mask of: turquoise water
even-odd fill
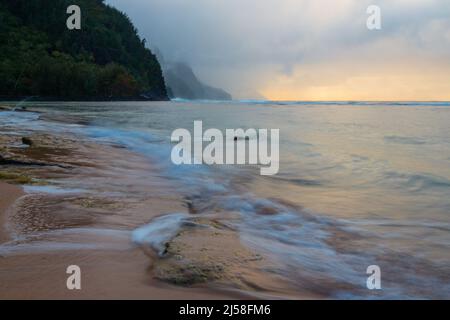
[[[189,199],[206,214],[211,209],[240,214],[241,219],[233,221],[244,243],[271,256],[279,265],[275,271],[300,288],[340,298],[450,298],[450,103],[442,103],[276,102],[251,101],[230,103],[177,101],[171,102],[59,103],[26,104],[42,112],[39,122],[30,114],[23,113],[26,125],[54,126],[55,130],[63,130],[65,126],[101,142],[115,142],[144,155],[158,164],[161,175],[174,182]],[[258,168],[242,166],[174,166],[170,160],[172,130],[183,128],[193,131],[194,120],[203,120],[203,128],[233,129],[237,128],[280,129],[280,173],[271,177],[260,176]],[[376,292],[366,289],[366,270],[369,265],[381,266],[383,290]],[[9,121],[20,121],[19,117],[0,113],[0,124],[5,125]]]

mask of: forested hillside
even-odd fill
[[[44,98],[86,100],[95,99],[108,99],[145,98],[155,100],[166,100],[167,95],[160,65],[152,52],[145,47],[145,40],[140,39],[134,26],[126,15],[98,0],[0,0],[0,98],[38,96]],[[81,30],[67,30],[66,21],[69,16],[66,12],[68,6],[77,4],[81,9]]]

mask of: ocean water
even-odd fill
[[[238,229],[243,243],[270,256],[276,262],[277,268],[269,271],[285,276],[294,286],[336,298],[450,298],[450,103],[380,102],[276,102],[261,101],[217,102],[177,100],[170,102],[52,103],[26,103],[30,107],[43,113],[0,112],[0,125],[33,126],[44,129],[73,131],[102,143],[115,143],[148,157],[163,177],[173,182],[195,206],[198,212],[206,214],[212,210],[239,215],[240,219],[233,219],[229,222]],[[170,136],[174,129],[183,128],[192,131],[195,120],[202,120],[204,129],[280,129],[280,172],[274,176],[261,176],[255,166],[174,166],[170,159],[171,145]],[[371,265],[381,266],[382,290],[372,291],[366,288],[366,268]]]

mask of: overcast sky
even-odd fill
[[[258,93],[270,99],[285,100],[450,100],[450,0],[107,0],[107,2],[128,14],[143,37],[147,39],[150,46],[158,47],[166,59],[183,61],[191,65],[202,80],[229,91],[238,98],[255,98]],[[367,7],[372,4],[380,6],[382,15],[382,31],[369,31],[366,26]]]

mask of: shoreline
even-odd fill
[[[68,102],[125,102],[129,101],[136,102],[144,101],[153,102],[164,102],[171,101],[171,98],[167,97],[159,97],[154,99],[141,96],[130,97],[116,98],[94,97],[67,98],[49,97],[12,97],[0,96],[0,102],[19,102],[26,101],[30,103],[35,102],[62,102],[60,103]]]
[[[2,195],[0,202],[0,299],[182,299],[232,299],[241,296],[237,294],[224,293],[204,287],[194,288],[175,287],[155,279],[152,274],[153,261],[138,247],[132,244],[128,235],[140,222],[128,222],[118,215],[110,213],[119,205],[114,199],[87,198],[75,191],[69,194],[39,193],[25,193],[22,186],[0,182],[0,191]],[[6,134],[0,136],[0,144],[3,148],[2,157],[19,162],[32,163],[49,163],[48,166],[21,166],[0,165],[3,178],[25,177],[24,181],[35,183],[37,187],[50,188],[43,182],[50,178],[64,179],[73,175],[73,170],[97,170],[98,164],[87,162],[86,154],[96,151],[100,155],[103,150],[102,161],[116,150],[118,157],[123,151],[126,159],[131,156],[124,151],[97,145],[85,145],[75,137],[69,139],[53,136],[51,132],[44,133],[31,133],[30,138],[35,145],[27,149],[19,149],[11,148],[13,152],[4,152],[8,145],[14,144],[17,137],[11,137]],[[67,275],[66,270],[69,265],[80,265],[83,275],[81,291],[71,291],[66,288]],[[163,201],[152,201],[155,211],[167,208],[168,204]],[[19,238],[15,240],[10,238],[6,230],[6,225],[10,225]],[[148,221],[149,217],[135,217],[140,221]],[[46,143],[53,144],[53,149],[47,148]],[[80,208],[71,208],[75,203],[79,204]],[[136,214],[146,214],[137,210]],[[70,165],[71,169],[63,169]]]
[[[8,134],[11,128],[2,128],[0,136],[1,155],[0,206],[0,299],[189,299],[227,299],[236,296],[205,288],[189,288],[173,287],[153,278],[151,266],[154,262],[138,247],[132,244],[128,236],[120,236],[129,233],[137,226],[152,217],[121,218],[119,199],[108,198],[102,199],[96,194],[88,197],[75,191],[68,194],[48,193],[26,193],[18,183],[23,182],[27,185],[34,185],[38,188],[53,188],[47,180],[83,180],[82,175],[92,174],[108,163],[110,155],[115,154],[120,160],[116,165],[123,165],[123,161],[133,159],[133,155],[125,150],[89,143],[76,136],[56,136],[51,132],[28,132],[27,136],[34,144],[27,148],[17,148],[22,137]],[[83,271],[82,290],[78,292],[69,291],[66,287],[66,267],[79,264]],[[152,201],[154,211],[169,209],[170,205],[164,201]],[[8,223],[21,240],[10,239],[5,228]],[[97,234],[97,230],[105,230],[104,234]],[[136,211],[135,215],[148,213]],[[20,163],[20,165],[11,165],[7,163]],[[128,223],[127,219],[138,219]],[[7,183],[9,178],[14,184]],[[174,209],[182,206],[174,205]]]
[[[76,135],[27,129],[26,137],[33,143],[26,148],[21,147],[23,137],[15,134],[15,128],[0,128],[0,143],[3,161],[0,170],[16,182],[23,181],[35,189],[15,205],[8,222],[20,239],[0,246],[0,299],[222,299],[311,298],[315,296],[296,292],[274,275],[263,271],[269,262],[242,244],[238,232],[220,223],[220,217],[189,214],[190,201],[177,191],[178,187],[163,179],[148,159],[119,146],[100,144]],[[156,218],[177,212],[184,212],[190,219],[166,244],[167,257],[158,257],[148,245],[132,243],[132,232],[138,228],[154,222]],[[83,273],[82,290],[77,293],[66,289],[66,268],[71,265],[79,265]],[[24,194],[19,186],[12,186],[2,183],[1,187],[12,190],[17,197],[9,197],[4,203],[9,206]],[[7,165],[9,161],[20,165]]]
[[[44,282],[51,282],[53,287],[32,292],[34,297],[53,296],[69,297],[64,289],[53,284],[51,273],[59,275],[58,286],[64,286],[65,266],[79,264],[95,288],[84,287],[83,296],[97,298],[102,294],[98,287],[117,281],[107,292],[108,296],[136,297],[139,293],[129,286],[138,287],[142,298],[159,298],[145,291],[156,286],[180,292],[196,292],[202,290],[230,298],[242,293],[252,298],[301,299],[441,298],[449,295],[450,287],[433,285],[446,282],[450,275],[445,267],[449,257],[442,244],[448,243],[446,212],[449,202],[445,197],[449,180],[445,154],[437,152],[436,145],[424,142],[436,137],[429,132],[422,137],[404,137],[401,130],[390,131],[392,114],[406,115],[403,110],[365,108],[358,111],[366,116],[355,124],[364,126],[360,147],[339,149],[332,140],[303,141],[291,151],[286,141],[298,141],[298,126],[289,121],[289,109],[277,110],[280,126],[286,133],[284,151],[287,160],[282,174],[274,179],[262,177],[252,168],[221,168],[213,166],[175,167],[171,165],[169,134],[173,125],[187,126],[199,111],[211,127],[220,127],[224,119],[229,119],[231,127],[252,127],[265,124],[266,108],[260,107],[234,121],[235,110],[220,107],[209,113],[210,106],[193,103],[181,108],[175,103],[149,105],[139,103],[49,104],[36,105],[27,112],[0,112],[0,175],[0,180],[24,184],[27,195],[18,200],[11,213],[8,228],[16,240],[0,246],[5,268],[0,273],[1,290],[10,294],[29,294],[18,286],[22,278],[31,284],[47,286]],[[326,111],[306,107],[292,112],[302,125],[299,133],[307,136],[324,122],[318,115]],[[366,291],[366,267],[375,263],[385,269],[386,291]],[[415,108],[410,117],[425,125],[432,123],[445,132],[445,119],[440,108],[431,111]],[[383,151],[402,147],[412,157],[424,147],[429,147],[422,166],[404,165],[404,157]],[[337,131],[342,142],[348,138],[347,123],[340,118],[327,124],[326,132]],[[389,134],[374,137],[372,127],[379,124],[378,118],[372,119],[373,112],[382,119]],[[345,118],[354,112],[333,106],[333,111]],[[354,166],[362,171],[356,176],[347,169]],[[335,159],[326,156],[337,152],[344,157]],[[41,270],[27,270],[21,261]],[[378,201],[379,195],[387,195],[385,204]],[[416,191],[417,195],[404,192],[404,188]],[[413,240],[423,237],[427,240],[419,243]],[[392,161],[392,166],[384,167],[385,161]],[[364,147],[374,142],[374,150]],[[394,242],[386,234],[400,240]],[[414,205],[416,200],[423,208]]]

